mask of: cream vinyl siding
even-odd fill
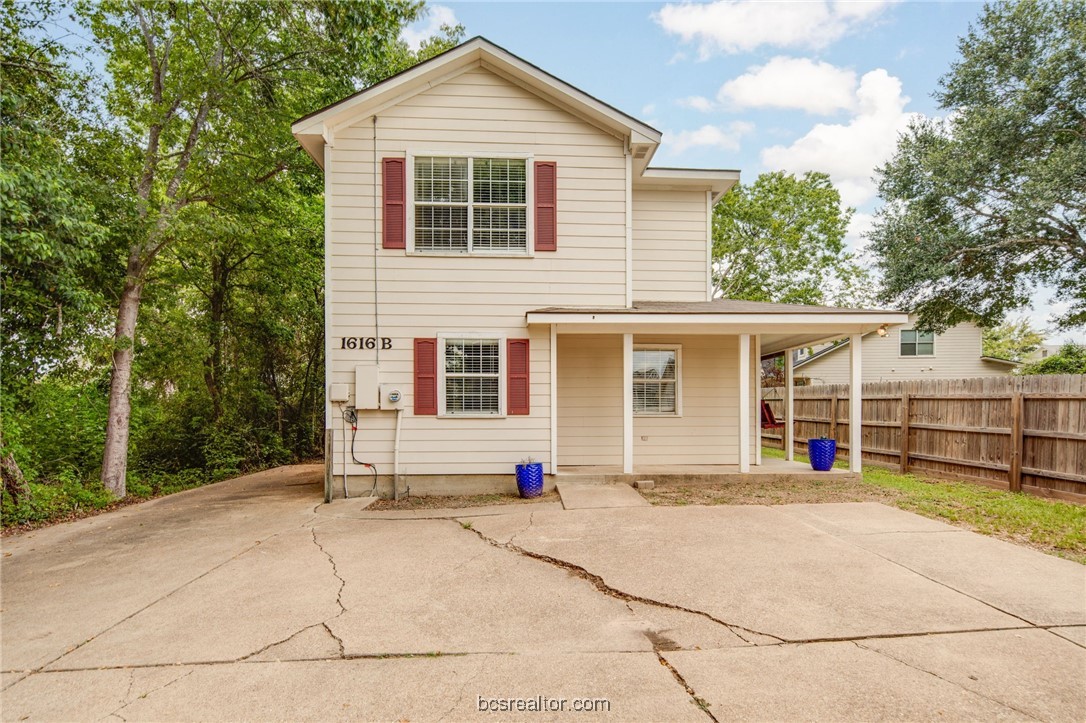
[[[705,191],[669,190],[641,190],[634,188],[633,193],[633,299],[638,300],[683,301],[704,301],[708,299],[707,282],[707,205]]]
[[[738,339],[733,336],[712,336],[634,335],[634,344],[677,344],[682,346],[681,369],[682,416],[635,416],[633,421],[634,431],[634,466],[694,464],[738,464]],[[561,463],[565,465],[565,454],[560,446]],[[618,440],[621,448],[621,418]],[[621,358],[621,339],[617,350]],[[559,424],[563,421],[560,407]]]
[[[981,357],[981,329],[970,323],[962,323],[935,337],[935,356],[899,356],[901,328],[912,328],[911,324],[907,327],[891,328],[885,338],[871,333],[862,338],[862,378],[866,382],[928,378],[967,378],[1010,374],[1013,366],[983,361]],[[846,345],[796,368],[796,376],[808,377],[812,384],[849,383],[849,355]]]
[[[513,474],[513,465],[528,457],[549,464],[550,436],[549,329],[527,329],[525,312],[548,306],[625,304],[625,159],[622,141],[478,65],[462,74],[378,112],[375,144],[373,116],[336,130],[326,171],[331,177],[329,221],[331,325],[328,330],[331,350],[331,383],[353,383],[353,366],[377,360],[377,351],[339,349],[342,336],[390,336],[394,348],[379,352],[382,381],[401,385],[405,394],[400,453],[402,474]],[[532,257],[430,256],[380,248],[382,158],[439,153],[443,151],[484,157],[493,154],[529,154],[536,160],[556,161],[558,180],[558,252],[538,252]],[[531,415],[489,419],[413,416],[413,338],[434,338],[440,333],[470,332],[506,338],[530,338]],[[357,459],[377,464],[380,474],[392,473],[394,411],[360,411],[356,450]],[[342,474],[343,429],[337,405],[332,405],[331,426],[335,433],[334,473]],[[374,330],[375,262],[377,266],[376,295],[380,312],[379,330]],[[365,469],[348,461],[350,476],[369,474]]]
[[[623,456],[623,390],[622,335],[558,335],[558,452],[560,465],[621,465]]]

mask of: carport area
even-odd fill
[[[1086,719],[1086,567],[874,503],[781,506],[651,507],[565,510],[558,502],[453,510],[375,512],[353,501],[321,505],[322,469],[314,466],[274,470],[4,540],[2,574],[3,720],[552,720],[556,718],[638,720]]]

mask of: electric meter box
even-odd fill
[[[379,367],[373,363],[368,365],[359,365],[355,367],[355,399],[354,408],[362,410],[376,410],[381,408],[379,396],[380,386],[380,378]]]
[[[390,410],[404,409],[404,394],[401,385],[393,384],[380,384],[380,399],[381,409]]]

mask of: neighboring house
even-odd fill
[[[1039,348],[1029,355],[1026,359],[1027,362],[1034,362],[1041,361],[1051,356],[1058,355],[1063,345],[1059,344],[1042,344]]]
[[[910,315],[908,324],[888,329],[885,336],[870,332],[863,337],[863,382],[932,378],[966,378],[1007,375],[1019,366],[1017,362],[984,356],[982,352],[982,329],[971,323],[961,323],[939,334],[923,333],[913,328],[917,317]],[[811,385],[849,383],[848,346],[850,341],[844,338],[836,343],[796,352],[794,367],[796,377]]]
[[[682,464],[727,465],[742,472],[758,461],[757,366],[760,351],[788,350],[906,320],[894,312],[711,300],[710,260],[712,207],[738,181],[738,171],[649,167],[662,134],[479,37],[295,122],[294,136],[326,173],[326,417],[329,470],[359,487],[375,467],[383,487],[396,474],[416,493],[459,493],[507,488],[515,464],[531,456],[554,475],[560,464],[626,472]],[[349,409],[357,409],[357,433],[342,418]]]

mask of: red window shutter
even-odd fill
[[[529,339],[507,339],[507,414],[512,415],[530,415],[529,355]]]
[[[438,403],[437,384],[437,357],[438,339],[416,338],[414,342],[414,415],[436,415]]]
[[[535,251],[557,251],[557,171],[555,162],[537,161],[533,164],[535,176],[534,181]]]
[[[405,211],[406,197],[405,158],[383,158],[383,249],[406,249],[406,216]]]

